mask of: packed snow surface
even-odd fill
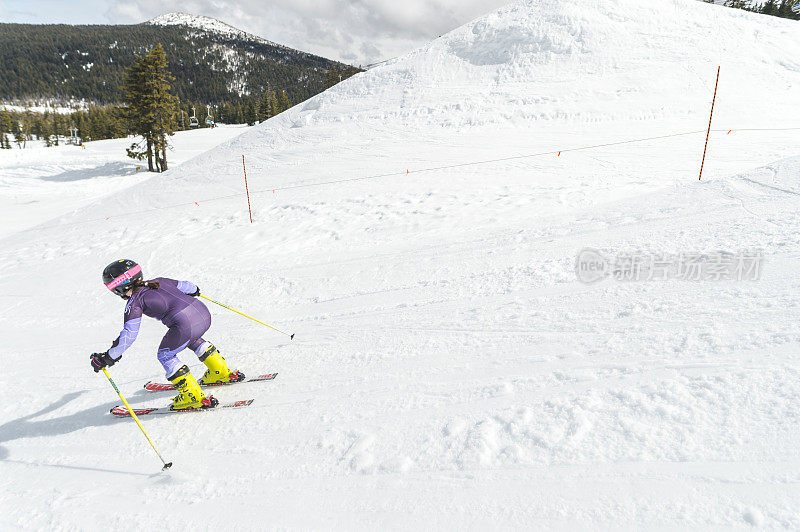
[[[127,157],[125,149],[140,139],[125,138],[87,142],[81,146],[69,144],[62,138],[62,146],[46,148],[42,142],[28,142],[24,149],[18,149],[17,144],[12,144],[13,149],[0,153],[0,238],[23,229],[27,229],[55,216],[73,211],[114,192],[148,180],[147,162],[137,161]],[[235,125],[222,125],[213,129],[207,128],[179,132],[171,139],[173,147],[167,154],[168,164],[179,164],[210,149],[242,133],[247,127]]]
[[[195,529],[331,528],[338,529],[698,529],[737,527],[800,528],[800,193],[798,136],[800,124],[798,23],[693,1],[539,0],[512,4],[466,25],[399,59],[367,71],[159,176],[122,176],[113,192],[103,174],[85,180],[86,202],[67,214],[55,200],[64,183],[43,181],[34,162],[3,184],[4,201],[26,186],[52,190],[53,219],[38,211],[0,239],[0,351],[4,399],[0,404],[0,528],[137,529],[175,525]],[[121,327],[123,304],[99,283],[103,266],[122,256],[140,261],[147,275],[193,280],[208,295],[295,335],[294,340],[212,304],[213,325],[207,335],[234,366],[248,374],[278,371],[277,380],[212,390],[221,400],[256,399],[247,409],[142,419],[162,454],[176,465],[166,474],[134,423],[107,414],[120,401],[106,380],[89,369],[88,354],[107,349]],[[759,280],[661,280],[578,282],[575,256],[586,246],[613,255],[759,252],[764,258]],[[135,406],[164,405],[171,395],[143,392],[143,383],[164,377],[154,354],[165,329],[152,319],[110,374]],[[718,65],[720,80],[703,180],[697,178]],[[253,213],[251,225],[241,170],[244,154]],[[188,351],[182,358],[199,377],[204,367]]]

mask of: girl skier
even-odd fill
[[[138,334],[143,313],[160,321],[169,328],[157,351],[157,358],[164,368],[168,379],[180,392],[172,401],[173,410],[214,406],[215,399],[205,397],[200,385],[219,384],[244,380],[244,374],[238,371],[232,372],[214,345],[204,340],[201,335],[207,331],[211,323],[210,313],[204,304],[195,298],[200,294],[199,288],[191,282],[162,278],[144,281],[141,268],[135,261],[122,259],[108,265],[103,272],[103,281],[107,288],[127,301],[124,313],[124,326],[119,336],[108,351],[90,355],[91,365],[96,372],[119,361],[124,351],[132,345]],[[192,349],[207,368],[199,384],[191,374],[189,368],[178,359],[177,354],[187,348]]]

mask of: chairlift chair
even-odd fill
[[[215,124],[214,123],[214,119],[210,111],[210,106],[207,106],[207,118],[206,116],[205,122],[208,126],[213,128]]]
[[[196,112],[194,108],[192,108],[192,112],[193,112],[192,116],[190,118],[190,122],[189,124],[191,128],[195,128],[199,126],[199,122],[196,116]]]

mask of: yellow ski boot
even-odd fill
[[[174,397],[171,408],[177,410],[193,409],[214,406],[215,399],[206,397],[195,379],[190,372],[188,366],[184,365],[168,380],[178,389],[180,393]]]
[[[215,346],[209,345],[203,355],[198,358],[203,362],[208,368],[199,382],[204,386],[228,384],[238,382],[245,379],[245,375],[239,371],[232,372]]]

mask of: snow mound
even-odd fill
[[[578,17],[569,18],[570,13],[579,14],[580,8],[569,2],[530,2],[512,4],[449,33],[444,41],[455,56],[476,65],[490,65],[516,62],[526,56],[537,56],[537,63],[551,62],[556,55],[568,56],[587,51],[595,34],[581,24]],[[541,17],[541,13],[547,13],[548,17]]]
[[[497,124],[526,127],[533,122],[571,123],[578,127],[613,121],[643,121],[682,118],[694,124],[689,130],[701,129],[709,107],[718,65],[721,73],[715,120],[719,123],[771,125],[791,121],[779,109],[794,107],[792,89],[800,76],[800,63],[793,52],[799,40],[795,21],[753,14],[694,1],[646,2],[631,0],[590,1],[530,0],[510,4],[457,29],[408,54],[349,79],[290,112],[295,128],[322,122],[393,122],[403,129],[421,122],[450,129]]]

